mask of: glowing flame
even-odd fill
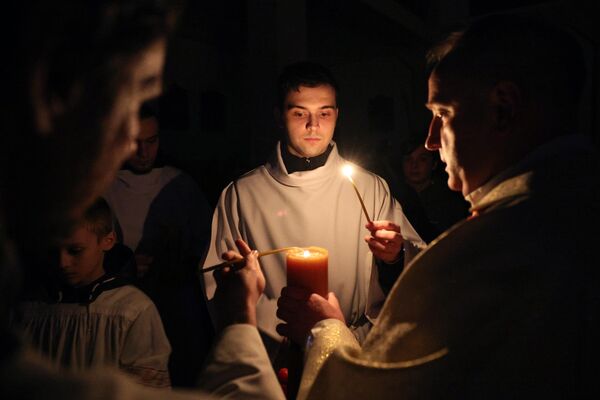
[[[342,170],[343,173],[346,177],[351,178],[353,171],[353,169],[351,165],[345,165]]]
[[[304,258],[306,258],[310,256],[310,251],[306,250],[304,250],[303,254]]]

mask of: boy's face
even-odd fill
[[[60,260],[59,268],[64,281],[71,286],[76,287],[84,286],[92,282],[101,277],[104,273],[103,260],[104,262],[104,252],[110,249],[115,244],[114,231],[100,238],[93,232],[84,225],[77,228],[72,235],[60,244]]]

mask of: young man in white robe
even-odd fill
[[[336,318],[349,326],[360,341],[367,333],[385,297],[378,281],[376,262],[381,263],[383,268],[403,268],[424,244],[405,216],[400,205],[391,195],[387,184],[382,178],[355,165],[353,177],[373,223],[367,221],[352,185],[342,172],[342,168],[349,163],[339,153],[333,137],[339,112],[337,101],[338,86],[329,70],[318,64],[302,62],[287,66],[278,80],[278,116],[286,135],[276,146],[272,157],[262,166],[249,172],[227,186],[220,197],[213,217],[211,243],[204,263],[205,267],[221,262],[221,253],[235,248],[234,240],[240,238],[259,251],[291,246],[320,246],[329,251],[328,269],[329,294],[318,314],[322,318]],[[266,281],[266,288],[257,306],[258,325],[271,356],[275,357],[280,342],[288,333],[276,327],[281,322],[276,314],[278,297],[286,282],[285,254],[261,258]],[[205,290],[209,300],[214,296],[215,282],[211,274],[205,274]],[[306,322],[311,326],[317,320]]]

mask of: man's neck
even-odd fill
[[[133,174],[136,175],[141,176],[150,174],[156,167],[153,166],[152,168],[145,170],[142,171],[138,170],[135,169],[127,165],[125,165],[122,169],[129,171]]]
[[[290,174],[295,172],[312,170],[324,166],[333,148],[332,143],[327,147],[326,151],[319,155],[314,157],[299,157],[290,153],[287,145],[283,142],[281,142],[281,153],[284,164],[289,175]]]

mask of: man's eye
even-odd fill
[[[300,111],[295,111],[294,113],[293,111],[293,116],[296,117],[300,118],[305,116],[305,113]]]
[[[435,112],[435,117],[441,119],[446,118],[448,116],[448,112],[445,110],[439,110]]]
[[[77,247],[72,247],[74,248],[70,248],[67,250],[69,254],[74,256],[80,254],[83,250],[83,248]]]
[[[322,112],[321,115],[322,118],[327,118],[331,116],[331,113],[329,112]]]

